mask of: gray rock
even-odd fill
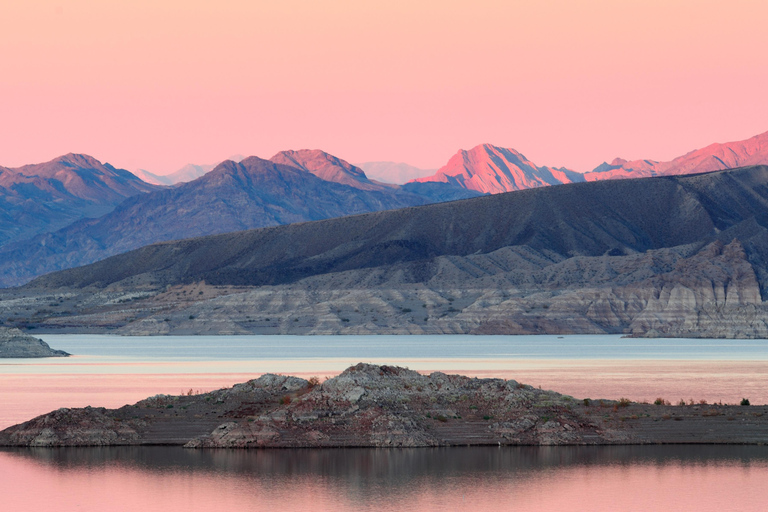
[[[65,357],[70,355],[64,351],[51,349],[49,345],[42,340],[30,336],[15,328],[10,328],[0,327],[0,358],[29,358],[52,357]]]

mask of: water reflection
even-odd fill
[[[149,471],[196,471],[275,478],[310,476],[339,479],[374,479],[381,482],[418,478],[425,476],[440,478],[465,474],[525,473],[569,466],[610,465],[614,466],[646,464],[662,465],[681,464],[688,466],[700,464],[748,464],[768,465],[768,446],[724,445],[654,445],[650,446],[616,446],[472,447],[389,449],[350,448],[342,449],[192,450],[175,447],[10,448],[0,449],[3,455],[31,460],[57,470],[95,469],[117,465]]]
[[[167,447],[134,447],[1,450],[0,455],[0,493],[15,500],[13,509],[56,508],[60,510],[246,510],[559,510],[663,510],[678,509],[721,510],[725,509],[762,510],[762,486],[768,479],[768,447],[732,446],[619,446],[615,447],[528,447],[506,448],[282,450],[189,450]]]

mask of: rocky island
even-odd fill
[[[625,399],[613,400],[579,399],[508,380],[471,378],[437,372],[425,375],[400,367],[360,363],[325,381],[268,374],[233,387],[202,394],[158,395],[118,409],[92,408],[60,409],[0,431],[0,446],[182,445],[191,448],[399,447],[491,445],[571,445],[676,443],[761,444],[768,442],[768,406],[709,405],[705,404],[633,403]]]
[[[49,345],[42,340],[23,333],[20,329],[0,327],[0,358],[30,358],[53,357],[65,357],[70,355],[66,352],[52,349]]]

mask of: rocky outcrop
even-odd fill
[[[0,446],[80,446],[172,444],[195,448],[345,447],[410,447],[488,445],[550,445],[684,443],[765,443],[768,439],[768,406],[751,407],[693,404],[675,406],[631,403],[627,400],[582,400],[525,385],[512,380],[471,378],[437,372],[426,376],[401,367],[360,363],[323,382],[269,374],[233,387],[199,395],[158,395],[114,411],[102,408],[60,409],[0,432]]]
[[[499,379],[476,379],[437,372],[427,376],[399,367],[370,365],[361,363],[348,369],[337,377],[317,386],[306,394],[291,399],[290,404],[274,412],[223,424],[210,434],[190,441],[188,447],[272,447],[357,446],[402,447],[437,446],[457,444],[578,444],[586,441],[584,435],[607,440],[597,425],[592,425],[568,406],[575,404],[572,398]],[[535,406],[540,407],[539,411],[530,410]]]
[[[33,337],[25,334],[20,329],[0,327],[0,358],[30,358],[53,357],[64,357],[70,355],[64,351],[51,349],[49,345],[42,340]]]
[[[298,378],[267,374],[258,379],[206,394],[176,396],[166,395],[155,395],[132,405],[127,405],[118,409],[110,409],[89,407],[74,409],[60,409],[33,419],[0,432],[0,445],[25,446],[91,446],[152,444],[157,445],[174,445],[184,444],[195,438],[209,433],[224,421],[261,413],[276,408],[286,393],[295,393],[306,387],[307,381]]]

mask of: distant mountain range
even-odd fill
[[[134,170],[133,174],[148,183],[165,186],[171,186],[192,181],[200,177],[214,169],[217,164],[202,165],[188,164],[174,172],[166,175],[158,175],[142,169]],[[241,155],[233,155],[227,159],[238,163],[245,158]]]
[[[355,164],[363,170],[369,178],[382,182],[399,184],[403,184],[410,181],[433,174],[436,169],[422,169],[403,162],[377,161],[373,162],[366,162]]]
[[[13,314],[26,316],[13,322],[42,328],[115,329],[132,334],[245,333],[281,334],[388,333],[392,334],[443,333],[514,334],[555,333],[623,333],[637,336],[768,337],[768,220],[768,165],[693,175],[593,182],[538,188],[459,201],[154,244],[89,265],[43,276],[18,291],[30,311],[0,307],[7,322]]]
[[[768,131],[746,140],[727,143],[716,143],[688,153],[667,162],[644,159],[631,161],[619,158],[603,163],[590,172],[582,173],[565,168],[538,166],[516,150],[487,144],[481,144],[469,150],[461,150],[450,159],[447,164],[431,174],[429,170],[421,169],[408,164],[384,161],[359,163],[356,167],[362,170],[367,179],[385,183],[446,183],[470,190],[493,194],[551,185],[589,181],[698,173],[768,163]],[[193,180],[212,170],[216,166],[190,164],[171,174],[162,177],[140,169],[134,173],[148,183],[160,185],[172,185]]]
[[[586,181],[593,181],[607,179],[629,178],[693,174],[768,163],[768,131],[746,140],[721,144],[715,143],[698,150],[693,151],[667,162],[660,162],[649,160],[628,161],[618,158],[613,160],[610,164],[604,163],[591,172],[584,175]]]
[[[188,164],[178,170],[168,175],[158,175],[142,169],[135,170],[133,173],[142,180],[149,183],[164,186],[172,186],[181,183],[192,181],[211,171],[216,165],[202,165]]]
[[[45,163],[13,168],[0,167],[0,245],[31,238],[38,234],[57,230],[84,217],[98,217],[110,211],[125,199],[138,194],[158,190],[156,186],[146,183],[127,171],[102,163],[87,155],[68,154]]]
[[[136,196],[123,202],[112,211],[96,219],[82,219],[54,232],[40,234],[31,239],[0,247],[0,283],[4,286],[20,284],[35,276],[55,270],[86,264],[122,252],[161,241],[342,216],[426,204],[442,199],[449,200],[478,196],[477,192],[435,183],[424,189],[422,185],[402,186],[378,184],[367,179],[363,171],[342,160],[320,151],[305,151],[278,152],[270,161],[251,156],[239,163],[225,161],[210,172],[194,181]]]
[[[627,161],[618,157],[609,164],[605,162],[590,172],[582,174],[565,168],[554,168],[536,165],[516,150],[485,144],[477,146],[468,151],[461,150],[433,175],[413,180],[420,183],[441,182],[485,193],[500,193],[551,185],[615,179],[692,174],[768,163],[768,132],[746,140],[721,144],[713,144],[701,149],[693,151],[667,162],[648,160]]]
[[[188,166],[168,178],[173,188],[149,184],[130,173],[102,163],[86,155],[66,155],[50,162],[13,169],[0,169],[0,286],[18,285],[47,272],[90,263],[105,257],[156,242],[428,204],[503,192],[585,181],[694,173],[768,161],[768,133],[740,142],[712,145],[667,162],[613,160],[584,175],[564,168],[538,166],[516,150],[484,144],[467,151],[461,150],[433,175],[399,185],[374,180],[361,168],[320,150],[281,151],[268,161],[253,156],[240,162],[226,161],[207,173],[206,166]],[[398,169],[408,173],[416,169],[380,162],[374,166],[380,171]],[[182,182],[198,174],[203,175],[186,183]]]
[[[310,276],[430,260],[442,256],[468,256],[492,253],[506,247],[527,247],[552,263],[575,257],[617,256],[644,253],[650,250],[731,239],[740,232],[758,232],[768,240],[768,165],[697,176],[673,177],[648,180],[606,180],[602,182],[574,184],[564,187],[543,187],[514,193],[480,197],[468,200],[294,224],[156,244],[79,269],[72,269],[36,279],[33,284],[40,286],[104,287],[127,279],[137,282],[156,282],[159,287],[203,281],[214,285],[252,286],[291,283]],[[415,282],[432,279],[440,269],[429,265]],[[251,157],[240,165],[256,165],[264,173],[269,162]],[[246,170],[232,167],[215,171],[223,177]],[[153,276],[149,281],[137,276]]]

